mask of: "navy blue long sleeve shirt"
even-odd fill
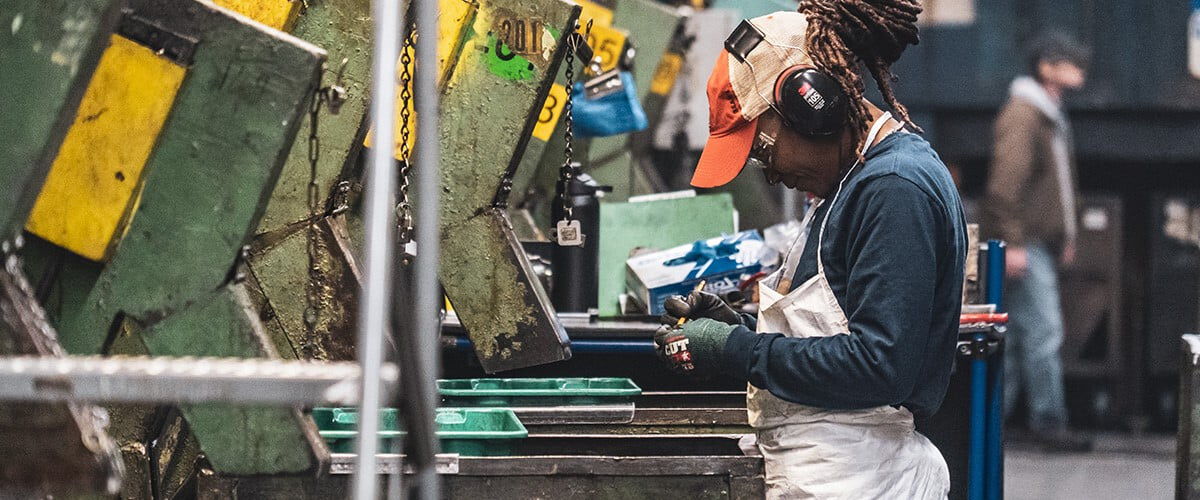
[[[849,331],[826,337],[792,338],[776,333],[758,334],[742,325],[735,329],[724,347],[723,360],[726,371],[784,400],[809,406],[833,409],[855,409],[891,405],[904,406],[917,415],[930,415],[940,406],[949,382],[957,339],[966,246],[965,226],[959,195],[943,163],[925,140],[910,133],[893,133],[868,150],[865,162],[852,172],[834,206],[827,202],[817,209],[807,245],[797,267],[792,286],[799,286],[817,273],[817,242],[821,221],[829,217],[821,253],[830,287],[849,321]]]

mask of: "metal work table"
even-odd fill
[[[456,455],[438,455],[437,471],[443,478],[443,493],[446,498],[586,498],[612,499],[674,497],[705,499],[743,499],[762,498],[764,494],[762,457],[742,455],[733,436],[605,438],[610,441],[623,440],[622,448],[640,447],[641,454],[607,455],[599,452],[617,449],[607,446],[590,455],[576,454],[578,444],[586,443],[590,451],[595,443],[590,437],[530,437],[518,451],[528,455],[505,457],[464,457]],[[241,477],[219,476],[202,470],[197,483],[199,499],[284,498],[291,500],[346,497],[356,458],[351,454],[334,454],[330,475],[322,477]],[[385,474],[394,473],[400,456],[383,454],[378,456],[378,471],[383,482]]]
[[[444,498],[575,498],[652,498],[674,494],[703,499],[739,499],[762,498],[764,491],[762,457],[743,455],[737,441],[751,430],[746,423],[745,392],[647,392],[626,404],[586,407],[516,408],[530,435],[514,444],[512,457],[469,457],[450,454],[438,455],[436,469],[442,478]],[[197,482],[199,498],[285,498],[289,500],[345,497],[355,468],[355,454],[333,454],[329,474],[321,477],[235,477],[202,471]],[[381,453],[376,464],[379,475],[394,474],[402,456]],[[405,475],[414,473],[405,465]]]

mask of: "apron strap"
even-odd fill
[[[781,263],[781,268],[774,274],[774,278],[770,283],[770,287],[782,294],[787,294],[789,290],[780,290],[782,284],[791,284],[792,278],[787,271],[795,268],[797,262],[801,257],[804,251],[816,209],[824,202],[822,200],[814,203],[807,209],[801,223],[801,228],[799,234],[790,246]]]
[[[845,183],[852,173],[860,164],[862,160],[856,160],[855,164],[848,170],[839,183],[838,187],[830,202],[830,205],[822,221],[818,237],[818,245],[816,254],[817,260],[818,274],[824,274],[823,260],[821,256],[821,250],[826,227],[828,220],[839,195]],[[879,133],[887,122],[893,115],[889,112],[885,112],[879,118],[874,121],[866,138],[863,149],[859,156],[863,157],[876,139]]]

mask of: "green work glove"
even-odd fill
[[[676,295],[668,298],[664,301],[663,305],[666,312],[659,318],[663,324],[675,326],[680,318],[696,319],[707,318],[733,325],[739,325],[744,324],[742,317],[719,296],[708,292],[694,291],[686,297]]]
[[[656,350],[660,358],[676,373],[701,376],[712,375],[722,371],[722,357],[725,344],[735,326],[706,318],[686,322],[682,327],[676,328],[671,325],[663,325],[655,334]]]

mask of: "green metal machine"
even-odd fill
[[[442,2],[443,12],[439,22],[443,94],[442,140],[444,200],[441,220],[444,254],[441,279],[458,316],[467,324],[481,363],[492,372],[558,361],[569,356],[566,337],[514,236],[504,211],[496,208],[506,178],[512,176],[535,122],[530,118],[549,90],[547,75],[555,74],[562,57],[562,39],[574,18],[566,3],[561,11],[540,5],[533,9],[500,1],[471,4],[456,0]],[[359,185],[357,164],[366,135],[364,82],[368,76],[366,27],[358,20],[369,14],[367,2],[332,3],[313,1],[295,22],[295,34],[330,47],[338,68],[330,67],[327,80],[348,91],[339,114],[333,115],[328,105],[309,114],[307,126],[315,140],[303,136],[295,144],[250,253],[258,307],[266,318],[276,347],[292,356],[313,359],[348,359],[354,354],[352,328],[359,277],[348,227],[357,227],[357,218],[351,206]],[[397,170],[403,170],[404,156],[398,152]],[[526,34],[522,41],[511,38],[518,30]],[[309,182],[315,194],[308,200]]]
[[[122,12],[107,59],[118,50],[146,50],[147,57],[101,69],[105,79],[90,82],[85,101],[120,102],[119,91],[149,79],[167,79],[173,92],[161,95],[170,110],[148,141],[143,165],[127,159],[139,175],[117,170],[117,180],[138,184],[117,202],[129,207],[111,241],[101,242],[99,259],[74,250],[75,239],[60,247],[35,237],[26,248],[30,274],[42,280],[40,288],[66,353],[81,355],[143,354],[180,356],[277,357],[243,286],[243,250],[260,218],[317,84],[326,53],[314,46],[207,3],[158,0],[135,0]],[[322,469],[328,456],[309,419],[292,409],[187,405],[180,412],[210,462],[219,470],[247,474],[315,472]],[[165,441],[164,429],[182,424],[150,407],[113,406],[113,433],[123,444],[130,494],[149,492],[150,467],[166,466],[168,456],[152,457],[148,442]],[[129,145],[101,140],[119,134],[120,130],[85,130],[108,109],[94,115],[60,118],[59,127],[73,124],[67,137],[98,158],[113,148],[127,152]],[[63,177],[75,171],[64,148],[49,175]],[[49,86],[26,81],[5,89],[34,95]],[[96,183],[94,191],[106,191],[99,178],[65,179],[61,185]],[[81,55],[75,59],[95,61],[99,54]],[[93,11],[91,22],[107,18]],[[13,211],[18,228],[24,219]],[[188,450],[186,436],[178,449]],[[31,117],[45,114],[31,108]],[[109,128],[131,125],[113,122]],[[43,161],[55,160],[53,151]]]
[[[0,30],[0,65],[8,69],[0,73],[0,99],[9,111],[0,116],[0,177],[8,183],[0,193],[0,354],[63,355],[55,330],[50,326],[16,255],[21,230],[83,96],[84,90],[116,25],[122,2],[112,0],[54,1],[7,0],[0,3],[0,20],[7,29]],[[107,436],[93,406],[76,403],[12,403],[0,405],[0,480],[8,494],[27,497],[95,491],[113,493],[119,482],[121,465],[115,442]],[[47,443],[43,438],[47,435],[61,438]]]

